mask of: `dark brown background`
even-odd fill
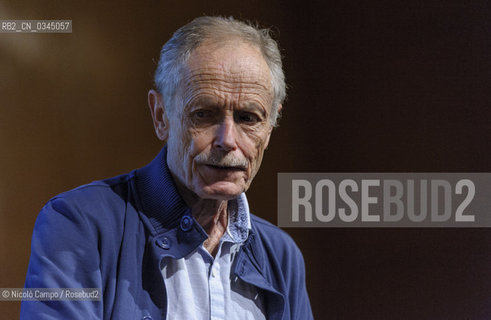
[[[77,4],[52,0],[24,2],[0,2],[0,19],[73,19],[73,34],[0,34],[0,287],[22,287],[27,267],[31,233],[38,212],[47,200],[58,193],[84,183],[126,172],[149,162],[162,146],[154,135],[146,100],[160,47],[179,26],[202,14],[224,14],[260,21],[262,25],[273,26],[285,54],[285,68],[290,90],[280,127],[274,134],[262,168],[249,193],[252,211],[272,222],[276,222],[276,173],[281,172],[491,172],[490,151],[491,10],[485,1],[235,1],[81,1]],[[304,253],[307,270],[307,283],[316,319],[491,319],[491,232],[487,229],[323,229],[288,229]],[[0,302],[0,319],[18,318],[19,303]]]

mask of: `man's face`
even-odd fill
[[[192,53],[184,70],[182,81],[175,100],[174,110],[167,114],[169,121],[167,160],[170,170],[180,183],[203,199],[232,199],[247,190],[260,166],[264,151],[267,146],[272,129],[270,117],[273,98],[270,71],[258,48],[242,42],[235,41],[224,44],[204,43]]]

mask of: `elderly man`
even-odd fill
[[[25,287],[38,288],[102,288],[101,301],[24,301],[20,316],[24,319],[311,319],[312,315],[305,285],[305,269],[301,253],[291,238],[278,228],[250,213],[245,194],[260,166],[263,154],[277,120],[285,94],[285,86],[278,46],[267,32],[230,18],[201,17],[180,28],[163,47],[155,78],[156,90],[150,90],[148,100],[156,135],[167,144],[150,164],[129,174],[89,184],[59,195],[49,201],[38,217],[33,236],[31,258]]]

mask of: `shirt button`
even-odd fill
[[[212,270],[212,277],[215,278],[216,276],[215,270]]]
[[[141,319],[144,320],[152,320],[152,317],[150,316],[145,316]]]
[[[166,250],[170,248],[171,244],[171,241],[167,238],[169,237],[164,237],[164,238],[156,240],[156,244],[161,248]]]
[[[193,222],[192,218],[190,216],[186,215],[184,215],[181,220],[180,223],[180,228],[184,231],[188,231],[192,228]]]

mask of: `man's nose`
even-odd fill
[[[233,150],[237,149],[237,143],[236,139],[237,135],[235,123],[232,117],[225,117],[218,127],[216,133],[215,139],[213,145],[215,148],[220,149],[227,152]]]

